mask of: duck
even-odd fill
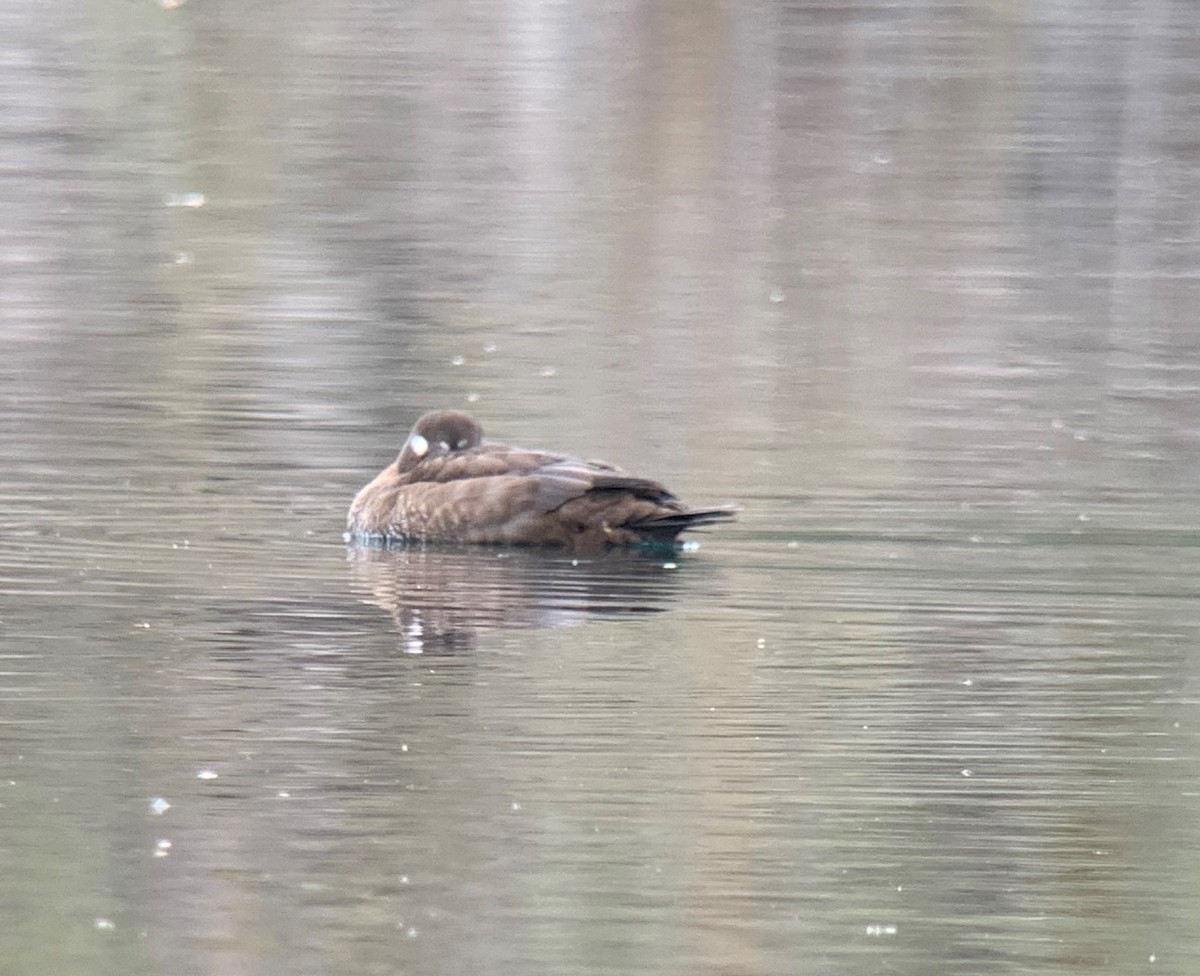
[[[633,475],[614,465],[544,450],[528,449],[485,440],[482,426],[474,417],[460,410],[434,410],[420,416],[404,442],[397,458],[356,494],[347,513],[347,540],[360,542],[457,543],[553,547],[580,554],[621,547],[678,548],[681,532],[732,520],[740,507],[730,504],[691,509],[656,480]]]

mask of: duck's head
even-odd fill
[[[457,452],[469,450],[481,444],[483,440],[483,428],[474,418],[461,410],[429,411],[417,421],[404,444],[397,462],[397,470],[404,471],[427,459],[445,456]]]

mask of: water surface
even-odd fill
[[[217,3],[3,6],[0,268],[0,969],[16,974],[727,973],[1191,973],[1200,969],[1198,662],[1200,627],[1200,387],[1196,15],[1188,3],[1154,0],[1129,13],[1101,4],[765,3],[664,8],[654,5]],[[740,500],[744,516],[674,559],[623,554],[597,559],[486,549],[347,549],[340,536],[348,499],[395,454],[415,416],[435,405],[473,410],[494,437],[608,459],[663,481],[695,504]]]

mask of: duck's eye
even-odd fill
[[[442,452],[450,452],[449,444],[445,441],[439,441],[438,446]]]
[[[424,457],[429,449],[429,442],[422,436],[418,434],[413,434],[409,439],[409,446],[414,454],[418,457]]]

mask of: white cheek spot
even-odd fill
[[[460,450],[465,448],[469,441],[465,438],[460,438],[456,443],[456,449]]]
[[[429,449],[429,443],[424,437],[418,434],[413,434],[409,439],[409,446],[417,457],[424,457]]]
[[[449,444],[445,441],[439,441],[438,445],[442,452],[449,452]]]

